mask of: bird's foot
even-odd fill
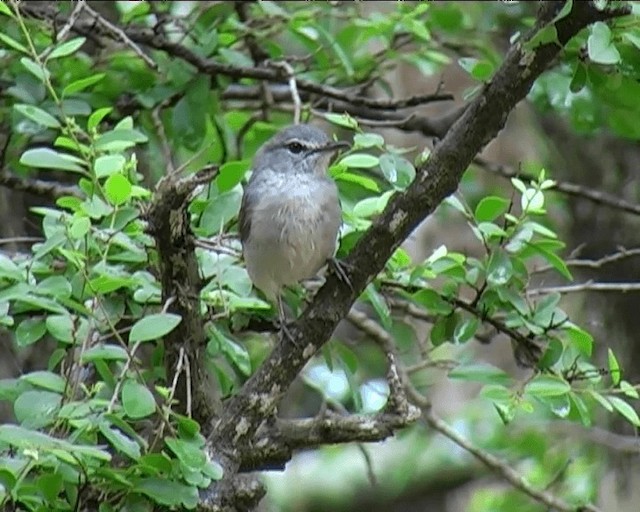
[[[346,271],[352,270],[352,266],[343,261],[333,257],[328,259],[328,263],[329,267],[333,273],[353,291],[353,287],[349,278]]]
[[[279,334],[280,340],[286,339],[292,344],[299,347],[299,344],[295,337],[289,328],[289,324],[285,321],[279,321]]]

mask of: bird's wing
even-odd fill
[[[253,213],[257,200],[257,198],[249,186],[245,186],[238,218],[239,231],[241,242],[244,244],[248,239],[250,235],[251,225],[251,218],[253,217]]]

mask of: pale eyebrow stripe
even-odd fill
[[[286,146],[293,143],[297,143],[304,147],[308,149],[315,149],[321,146],[316,144],[311,144],[308,142],[300,139],[294,138],[293,139],[289,139],[283,144]]]

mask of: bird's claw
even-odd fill
[[[280,330],[279,332],[281,340],[287,339],[290,343],[296,346],[299,346],[299,344],[295,337],[292,333],[287,323],[285,322],[279,322],[279,326]]]
[[[335,273],[339,280],[343,281],[353,292],[353,287],[347,273],[352,267],[348,264],[343,261],[333,257],[328,259],[328,264],[331,270]]]

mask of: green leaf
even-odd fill
[[[637,389],[628,382],[623,380],[619,383],[620,390],[624,392],[625,395],[631,398],[638,399],[640,399],[640,394],[639,394]]]
[[[177,456],[179,460],[187,466],[194,469],[202,469],[206,462],[206,456],[202,448],[194,443],[183,440],[170,437],[165,438],[165,442],[172,452]]]
[[[117,345],[104,345],[102,346],[95,346],[82,353],[82,362],[84,363],[102,360],[107,361],[124,361],[128,360],[128,356],[127,352],[124,348]]]
[[[544,213],[544,195],[542,191],[535,189],[531,188],[527,188],[522,194],[521,199],[521,207],[524,213]]]
[[[379,196],[375,196],[367,197],[358,202],[353,208],[352,212],[354,216],[362,218],[369,218],[374,216],[383,211],[392,195],[394,191],[388,191]]]
[[[61,275],[54,275],[46,278],[37,285],[36,289],[39,294],[47,295],[59,298],[70,298],[72,291],[72,287],[67,278]]]
[[[438,317],[436,321],[433,325],[430,334],[430,340],[434,346],[438,346],[453,339],[453,335],[459,319],[459,316],[456,312],[447,316]]]
[[[488,196],[481,200],[476,207],[474,215],[477,222],[491,222],[508,210],[510,203],[510,201],[504,198],[495,196]]]
[[[474,58],[460,58],[457,63],[474,78],[480,81],[484,81],[489,79],[493,73],[494,67],[491,63],[485,60],[481,60]]]
[[[568,395],[571,401],[574,409],[581,421],[583,425],[587,427],[591,426],[592,422],[591,413],[589,409],[584,401],[580,396],[573,392]]]
[[[100,178],[113,175],[122,171],[126,163],[125,156],[118,154],[113,155],[104,155],[97,158],[94,164],[94,170],[96,177]]]
[[[53,503],[58,499],[58,495],[63,491],[64,487],[63,476],[59,473],[52,473],[50,474],[43,474],[38,477],[36,485],[39,490],[47,501]]]
[[[247,377],[251,375],[251,360],[248,351],[243,347],[225,335],[216,328],[214,327],[211,332],[215,339],[215,342],[225,356]]]
[[[221,465],[215,461],[207,461],[201,472],[213,480],[217,481],[221,479],[224,473],[224,471]]]
[[[170,506],[183,506],[187,508],[195,508],[199,501],[198,492],[197,487],[188,486],[175,481],[164,478],[149,477],[136,480],[131,491],[146,495],[154,501],[161,505]]]
[[[598,392],[591,389],[587,389],[587,393],[597,402],[604,408],[609,412],[613,412],[613,407],[609,400]]]
[[[456,343],[464,343],[471,339],[475,334],[480,325],[480,321],[474,317],[472,318],[468,318],[464,320],[456,326],[454,333],[453,340]]]
[[[174,329],[182,320],[179,315],[168,313],[159,313],[147,316],[137,321],[133,326],[129,335],[129,342],[132,343],[159,339]]]
[[[75,330],[74,322],[71,316],[67,315],[49,315],[46,320],[46,327],[50,334],[57,340],[67,343],[73,343]]]
[[[553,23],[552,23],[545,26],[538,30],[530,40],[525,42],[523,46],[527,51],[533,50],[539,46],[551,43],[559,44],[558,39],[557,29]]]
[[[570,91],[575,94],[581,91],[585,86],[587,82],[587,73],[586,68],[583,64],[579,62],[576,66],[570,85]]]
[[[9,8],[4,2],[0,2],[0,14],[4,14],[12,18],[16,17],[14,15]]]
[[[66,385],[66,380],[58,374],[48,371],[35,371],[30,373],[25,374],[20,377],[20,380],[25,381],[36,387],[38,387],[61,394],[65,391]]]
[[[498,250],[491,255],[487,268],[487,281],[494,286],[502,286],[509,282],[509,281],[513,275],[513,266],[510,258],[503,250]]]
[[[153,395],[147,387],[133,380],[129,379],[122,385],[121,397],[123,409],[128,416],[133,419],[140,419],[149,416],[155,411],[156,403]]]
[[[86,40],[86,37],[78,37],[62,43],[58,46],[49,54],[48,59],[53,59],[63,57],[70,55],[75,52],[83,45]]]
[[[0,33],[0,40],[2,41],[10,47],[27,55],[30,55],[30,51],[24,46],[20,43],[4,33]],[[4,5],[1,2],[0,5]]]
[[[227,162],[220,167],[219,175],[216,179],[216,183],[218,188],[219,193],[224,193],[234,188],[243,178],[250,166],[249,161],[243,161]]]
[[[413,294],[411,299],[416,303],[421,305],[430,313],[436,315],[448,315],[453,311],[453,307],[450,303],[443,299],[441,295],[434,290],[427,288],[423,288],[423,289]]]
[[[5,424],[0,426],[0,442],[6,443],[20,450],[31,450],[36,449],[51,452],[73,465],[77,465],[83,461],[73,457],[72,458],[71,454],[90,457],[105,461],[111,460],[111,455],[107,452],[94,446],[86,445],[77,445],[64,440],[53,437],[46,434],[16,425]]]
[[[43,318],[33,317],[35,318],[29,318],[21,322],[18,326],[15,332],[16,342],[19,347],[24,347],[32,344],[40,339],[46,332],[46,326]]]
[[[391,329],[391,312],[384,298],[376,289],[374,284],[370,283],[366,288],[363,294],[363,298],[369,301],[373,307],[381,321],[385,329]]]
[[[497,225],[492,222],[480,222],[474,229],[474,234],[482,241],[490,241],[496,238],[506,238],[507,234],[504,229]],[[478,233],[475,232],[477,229]]]
[[[571,406],[570,397],[568,393],[567,395],[557,396],[551,396],[545,397],[544,402],[555,415],[561,418],[567,418],[571,411]]]
[[[367,148],[376,147],[380,148],[383,147],[385,142],[383,136],[373,133],[358,133],[354,135],[354,149]]]
[[[610,376],[612,380],[613,385],[616,386],[620,383],[622,375],[619,364],[615,355],[609,347],[608,352],[608,364]]]
[[[640,419],[637,413],[631,405],[626,402],[622,399],[616,396],[609,396],[608,399],[616,411],[619,413],[632,424],[637,427],[640,427]]]
[[[89,131],[94,130],[100,123],[113,109],[112,107],[104,107],[97,110],[90,115],[87,122],[87,127]]]
[[[340,160],[339,164],[344,165],[349,168],[373,168],[379,164],[379,158],[373,155],[362,153],[354,153],[346,156]]]
[[[352,129],[358,129],[358,124],[357,120],[352,117],[348,114],[343,114],[325,113],[324,115],[325,119],[331,123],[344,127]]]
[[[60,406],[62,399],[60,394],[48,391],[41,391],[26,391],[19,396],[14,403],[14,413],[17,419],[22,425],[36,429],[46,426],[54,421],[56,413]]]
[[[120,206],[130,199],[132,190],[132,186],[128,179],[122,174],[113,174],[105,181],[104,185],[105,195],[109,202],[115,206]]]
[[[541,374],[537,376],[531,381],[527,385],[525,389],[530,395],[538,397],[549,397],[567,395],[571,390],[571,385],[562,379],[554,376]]]
[[[62,95],[64,97],[81,91],[97,83],[103,79],[107,75],[104,73],[98,73],[75,81],[66,86],[63,90]],[[111,107],[106,109],[99,109],[102,110],[107,110],[111,111]]]
[[[610,65],[619,63],[621,59],[620,54],[613,43],[611,31],[605,22],[598,21],[591,26],[591,33],[587,41],[587,48],[589,57],[593,62],[601,64]]]
[[[142,143],[146,143],[148,140],[147,136],[140,132],[134,129],[115,129],[105,133],[97,138],[94,145],[97,151],[123,151],[136,145]]]
[[[31,59],[27,57],[22,57],[20,60],[21,64],[32,74],[39,80],[44,83],[46,83],[50,77],[49,71],[44,68],[40,65]]]
[[[75,240],[77,240],[85,237],[89,232],[91,228],[91,220],[87,217],[76,217],[69,228],[69,236]]]
[[[141,454],[140,445],[119,430],[110,426],[105,422],[101,422],[98,427],[103,436],[104,436],[115,449],[134,460],[140,460]]]
[[[539,242],[531,242],[526,244],[526,246],[543,257],[543,258],[561,274],[569,280],[572,280],[572,276],[564,260],[543,246],[543,244]]]
[[[488,363],[476,363],[478,364],[460,365],[456,367],[448,373],[448,377],[452,379],[485,383],[486,384],[494,384],[502,386],[507,386],[511,385],[513,379],[504,371]]]
[[[339,181],[356,184],[368,191],[379,193],[380,189],[379,185],[371,178],[350,172],[347,172],[345,167],[337,166],[332,166],[330,169],[330,175]]]
[[[224,228],[237,214],[239,210],[242,197],[242,192],[238,186],[234,188],[210,199],[207,204],[201,216],[199,228],[202,232],[198,234],[202,236],[209,236],[220,233]]]
[[[8,257],[0,253],[0,278],[6,278],[15,281],[20,281],[23,279],[22,272],[16,264]]]
[[[80,159],[67,154],[61,153],[49,148],[36,148],[25,151],[20,158],[20,163],[27,166],[36,168],[55,169],[70,171],[84,174],[85,172],[81,166],[84,162]]]
[[[380,158],[380,167],[385,177],[389,183],[400,189],[403,189],[409,186],[415,178],[416,172],[412,164],[404,158],[398,155],[391,153],[385,153]]]

